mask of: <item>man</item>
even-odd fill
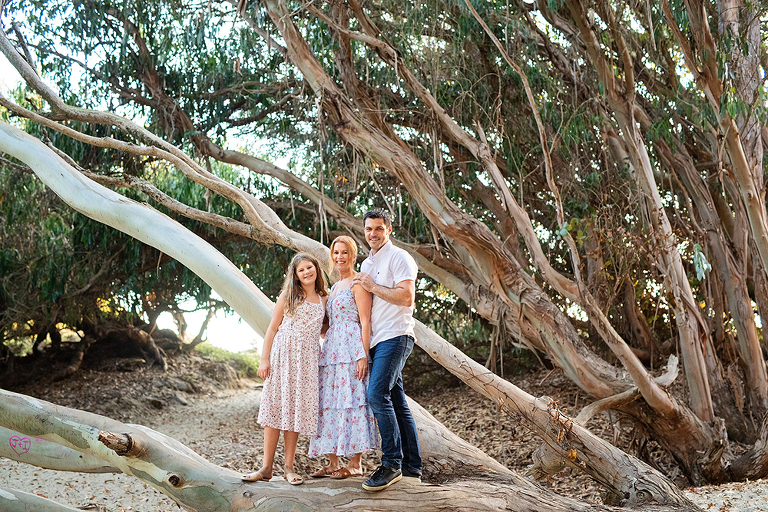
[[[371,249],[369,256],[362,264],[361,270],[352,281],[373,294],[370,352],[372,361],[368,391],[368,400],[377,421],[382,441],[382,464],[362,486],[369,491],[381,491],[404,477],[421,478],[422,464],[416,427],[403,390],[402,369],[414,346],[414,325],[415,281],[417,274],[417,266],[413,258],[405,251],[394,246],[390,240],[392,227],[389,213],[383,210],[371,210],[364,215],[365,238]]]

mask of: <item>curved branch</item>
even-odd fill
[[[271,315],[271,301],[236,267],[209,244],[173,220],[148,206],[139,204],[87,179],[40,142],[24,132],[4,123],[0,123],[0,149],[24,162],[34,170],[38,177],[74,209],[92,218],[122,231],[176,258],[205,281],[259,333],[261,325],[268,325]]]

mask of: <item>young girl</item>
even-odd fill
[[[378,437],[372,411],[367,401],[366,391],[368,380],[368,357],[371,331],[370,326],[372,296],[358,285],[352,286],[357,252],[357,245],[351,237],[341,236],[333,241],[330,248],[333,261],[342,279],[333,286],[327,305],[327,313],[330,323],[321,351],[319,365],[319,418],[317,434],[310,439],[309,457],[318,457],[327,453],[331,462],[311,475],[316,478],[327,476],[338,479],[364,475],[361,465],[362,453],[378,449]],[[350,457],[347,467],[340,467],[339,456]]]
[[[271,321],[265,336],[258,372],[259,377],[265,380],[257,422],[264,427],[264,458],[262,467],[258,471],[242,476],[243,480],[248,482],[267,481],[272,478],[274,458],[281,430],[283,434],[285,453],[284,478],[292,485],[299,485],[304,481],[294,470],[294,461],[299,433],[316,434],[318,421],[318,371],[319,345],[327,298],[326,283],[317,259],[307,253],[299,253],[293,259],[288,268],[282,291],[276,303]]]

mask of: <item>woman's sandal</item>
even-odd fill
[[[332,474],[338,470],[338,468],[334,469],[331,469],[330,466],[325,466],[311,474],[312,479],[313,478],[322,478],[330,476]]]
[[[361,469],[359,473],[353,473],[348,467],[344,467],[332,473],[330,476],[331,479],[345,479],[351,477],[363,476],[364,474]]]
[[[303,483],[304,482],[303,478],[294,472],[292,471],[285,471],[285,473],[284,477],[287,482],[292,485],[299,485]]]
[[[272,477],[271,475],[267,478],[263,469],[241,476],[241,480],[247,482],[269,481]]]

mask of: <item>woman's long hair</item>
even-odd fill
[[[315,291],[322,297],[327,295],[327,287],[325,277],[316,258],[310,254],[306,253],[298,253],[294,257],[288,267],[282,289],[286,294],[286,300],[285,311],[290,317],[294,314],[297,308],[306,298],[303,288],[296,274],[296,268],[302,261],[307,261],[313,264],[316,270]]]

